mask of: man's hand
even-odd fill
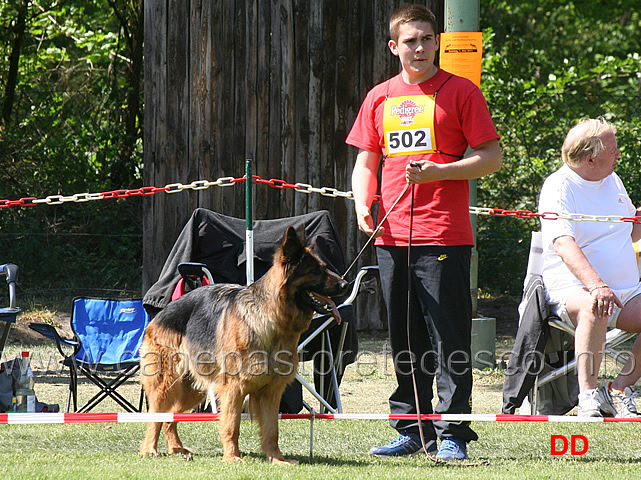
[[[356,206],[355,211],[356,211],[358,226],[361,231],[370,237],[374,233],[375,229],[374,225],[374,221],[369,207],[362,205],[360,206]],[[381,236],[385,229],[381,228],[376,233],[375,238]]]
[[[440,180],[440,172],[439,165],[433,162],[426,160],[419,161],[413,161],[408,164],[406,168],[406,181],[410,184],[417,184],[433,182],[433,181]]]
[[[616,295],[607,285],[604,285],[599,288],[594,289],[590,294],[593,300],[593,312],[597,318],[607,319],[613,314],[615,306],[621,308],[625,307]]]

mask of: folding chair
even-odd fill
[[[134,299],[122,300],[79,297],[74,299],[71,320],[71,326],[74,333],[74,340],[68,340],[61,337],[55,327],[42,323],[31,323],[30,327],[55,342],[59,351],[63,357],[62,365],[69,368],[70,380],[67,407],[68,412],[73,401],[73,412],[89,412],[106,398],[111,398],[128,412],[138,412],[142,410],[143,394],[141,389],[140,401],[137,408],[128,401],[117,389],[134,376],[139,370],[139,352],[145,329],[150,319],[142,304],[142,299]],[[79,372],[101,389],[81,407],[77,409],[78,379]],[[73,347],[73,352],[68,355],[63,347]]]
[[[4,275],[8,284],[9,294],[9,306],[7,307],[0,308],[0,321],[4,322],[4,324],[0,338],[0,360],[2,355],[9,333],[12,324],[16,323],[17,315],[21,313],[21,309],[15,306],[16,300],[16,291],[15,291],[18,273],[18,267],[13,264],[9,263],[7,264],[0,265],[0,275]]]
[[[321,393],[317,392],[298,372],[296,376],[297,381],[320,403],[321,414],[326,410],[332,413],[343,413],[339,387],[339,374],[341,377],[345,367],[342,357],[347,329],[349,324],[347,319],[352,317],[353,303],[361,291],[368,290],[362,279],[367,275],[378,271],[378,266],[367,266],[360,269],[352,283],[352,287],[349,295],[337,308],[343,319],[341,324],[340,337],[336,350],[338,357],[335,353],[332,344],[329,327],[335,325],[335,321],[331,315],[317,315],[313,318],[308,332],[304,333],[298,347],[298,355],[303,355],[307,346],[315,339],[320,336],[321,344],[319,351],[320,357],[315,360],[315,373],[319,367],[330,375],[318,375],[316,382]],[[308,411],[312,411],[312,407],[303,402]],[[330,385],[325,385],[325,380],[329,376]]]
[[[371,291],[371,287],[363,280],[366,275],[378,272],[378,266],[367,266],[361,268],[352,282],[349,295],[337,308],[342,319],[338,342],[333,342],[331,336],[331,329],[338,326],[334,318],[328,314],[318,314],[314,316],[308,330],[302,334],[297,350],[302,362],[310,344],[315,341],[319,341],[320,345],[313,350],[315,381],[318,391],[304,379],[300,372],[296,374],[296,379],[320,404],[320,412],[343,413],[339,389],[340,379],[346,365],[343,359],[345,340],[350,320],[353,316],[353,304],[358,295],[365,291]],[[178,269],[183,277],[178,281],[173,296],[174,298],[180,290],[183,294],[199,286],[213,283],[213,276],[205,264],[193,262],[178,264]],[[313,410],[311,406],[303,400],[303,406],[309,411]],[[319,370],[323,374],[316,375]],[[336,348],[331,347],[335,344]]]
[[[530,335],[532,340],[523,344],[539,352],[514,352],[507,367],[516,371],[514,378],[510,378],[507,373],[503,391],[503,413],[514,413],[514,409],[520,407],[521,414],[565,414],[578,403],[578,384],[576,384],[576,360],[574,356],[574,328],[569,322],[569,318],[563,319],[556,315],[550,314],[545,301],[545,292],[541,277],[543,245],[541,232],[532,232],[526,277],[524,283],[524,294],[519,309],[519,330],[517,334],[517,344],[523,335]],[[604,358],[609,358],[618,364],[621,359],[615,348],[634,337],[635,334],[615,328],[608,330],[603,350]],[[524,325],[525,312],[535,310],[540,309],[540,332],[525,332],[521,329],[531,328],[531,325]],[[519,355],[535,353],[528,363],[518,361]],[[553,400],[546,400],[545,393],[558,396]],[[574,379],[567,380],[569,375],[574,375]],[[550,348],[551,343],[557,344],[554,348]],[[541,304],[533,307],[534,302]]]
[[[154,315],[167,305],[178,290],[191,288],[207,282],[246,284],[245,271],[245,220],[226,216],[209,210],[200,208],[195,210],[176,241],[163,267],[157,282],[153,284],[144,296],[143,303],[148,312]],[[354,283],[352,293],[346,300],[334,299],[344,320],[343,324],[338,328],[331,317],[321,316],[314,318],[312,328],[301,336],[303,344],[300,350],[301,360],[312,359],[328,366],[324,375],[315,375],[315,388],[307,383],[304,387],[317,399],[323,398],[322,407],[334,412],[339,408],[340,398],[334,385],[340,383],[344,367],[355,360],[358,346],[355,328],[350,327],[350,320],[353,316],[353,298],[368,285],[362,281],[365,274],[373,272],[375,268],[365,270]],[[280,244],[286,227],[304,228],[307,242],[315,253],[335,272],[341,273],[346,269],[344,254],[328,211],[320,211],[298,216],[268,220],[254,221],[254,262],[255,278],[260,278],[271,265],[273,254]],[[179,268],[187,268],[187,275],[180,275]],[[285,401],[290,392],[286,391],[283,397]],[[305,405],[295,406],[300,409]]]

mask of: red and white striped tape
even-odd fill
[[[220,415],[211,413],[0,413],[0,424],[53,424],[86,423],[132,423],[165,422],[216,421],[220,420]],[[517,415],[495,414],[423,414],[421,420],[501,422],[543,422],[558,423],[641,422],[641,418],[588,417],[549,415]],[[314,414],[314,419],[341,420],[408,420],[417,419],[416,415],[356,413],[328,413],[324,414]],[[280,414],[279,419],[311,419],[313,414]],[[250,419],[249,414],[243,414],[243,419]]]

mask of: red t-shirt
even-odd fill
[[[381,180],[381,202],[378,215],[381,220],[405,187],[405,167],[412,160],[429,160],[436,163],[450,163],[459,160],[466,152],[468,145],[475,146],[494,139],[499,139],[485,100],[479,88],[470,81],[439,69],[433,77],[421,84],[413,85],[405,83],[400,74],[374,87],[368,94],[362,105],[354,125],[347,138],[346,143],[370,152],[386,155],[383,125],[384,101],[388,98],[436,94],[434,112],[434,131],[437,153],[392,156],[384,157]],[[412,244],[418,246],[441,246],[474,245],[469,213],[469,182],[465,180],[448,180],[415,185],[414,216],[412,235]],[[383,224],[384,234],[375,241],[377,245],[408,246],[411,198],[410,188]]]

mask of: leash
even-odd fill
[[[423,451],[426,457],[433,462],[438,464],[447,462],[437,459],[428,453],[423,430],[421,411],[416,378],[414,361],[412,353],[410,328],[411,314],[411,281],[412,283],[411,264],[412,236],[414,215],[415,185],[411,184],[410,219],[408,237],[407,270],[407,297],[406,320],[407,343],[410,360],[411,372],[417,419],[419,434]]]
[[[376,235],[380,230],[383,224],[405,194],[408,191],[410,184],[407,182],[404,188],[398,197],[387,212],[367,241],[358,253],[353,261],[341,277],[343,280],[345,277],[354,266],[358,260],[365,250],[374,239]]]
[[[406,324],[408,348],[410,355],[410,361],[412,378],[415,401],[417,413],[417,418],[421,443],[425,456],[436,463],[447,463],[430,456],[427,452],[423,430],[416,378],[414,371],[414,362],[412,356],[410,344],[411,286],[411,258],[412,236],[414,213],[415,185],[411,183],[410,225],[409,223],[408,242],[407,267],[407,313]],[[341,277],[343,279],[355,265],[362,254],[372,241],[387,218],[410,188],[410,183],[406,183],[402,191],[384,217],[370,236],[353,261]]]
[[[430,461],[436,464],[462,466],[482,466],[489,465],[489,461],[473,462],[462,462],[458,460],[450,461],[437,459],[428,453],[423,430],[422,415],[419,398],[415,370],[414,360],[412,355],[410,327],[411,313],[411,261],[412,239],[414,213],[415,187],[413,183],[411,189],[410,216],[408,239],[407,268],[407,310],[406,320],[407,344],[410,355],[411,374],[413,387],[417,418],[420,439],[424,454]]]
[[[410,219],[408,237],[407,268],[407,297],[406,320],[407,345],[410,359],[411,371],[418,426],[421,443],[425,456],[436,463],[442,462],[428,454],[424,436],[419,398],[415,372],[414,360],[412,354],[410,329],[411,313],[411,261],[412,239],[413,223],[414,213],[415,187],[412,183],[411,188]]]

